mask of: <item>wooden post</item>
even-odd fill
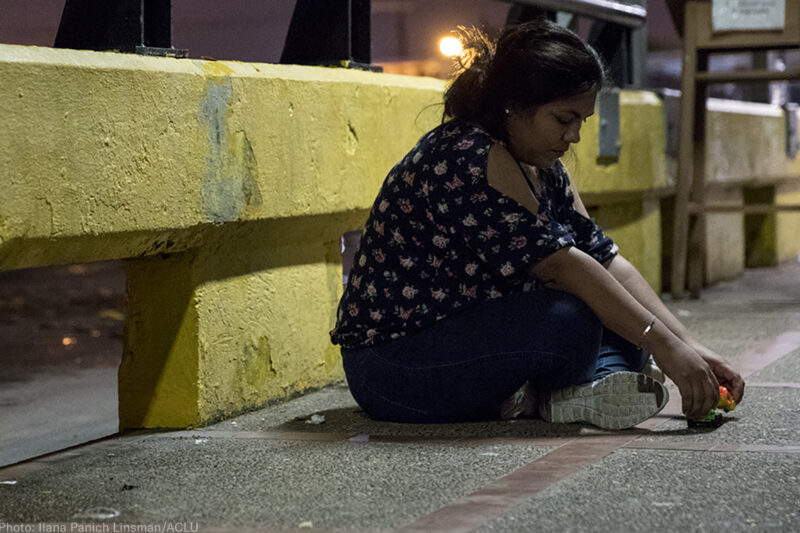
[[[690,198],[693,203],[702,207],[695,213],[688,213],[688,263],[687,267],[688,287],[691,297],[698,297],[704,282],[704,266],[706,255],[706,214],[703,208],[705,204],[706,166],[706,106],[707,86],[698,84],[695,79],[694,88],[695,92],[693,113],[694,119],[692,142],[693,146],[692,185]],[[697,50],[697,58],[696,71],[707,71],[709,52]]]
[[[680,129],[673,236],[671,279],[671,291],[674,298],[683,298],[685,289],[689,228],[689,197],[692,186],[696,98],[696,89],[697,53],[694,10],[694,5],[689,1],[685,6],[684,21],[684,34],[680,112]],[[703,98],[702,105],[704,109],[705,103]]]

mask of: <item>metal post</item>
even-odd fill
[[[66,0],[54,45],[58,48],[86,49],[100,51],[113,50],[149,55],[185,57],[189,54],[186,49],[175,49],[171,42],[171,0]]]
[[[371,7],[370,0],[297,0],[280,62],[286,64],[324,65],[380,71],[380,67],[371,65]]]

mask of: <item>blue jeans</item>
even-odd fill
[[[352,395],[364,411],[374,419],[401,422],[453,422],[498,419],[500,404],[528,381],[538,394],[589,382],[616,371],[641,371],[649,357],[641,350],[604,327],[588,306],[575,296],[561,291],[541,289],[486,301],[416,332],[381,345],[352,349],[342,347],[344,369]]]

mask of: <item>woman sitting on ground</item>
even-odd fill
[[[390,171],[370,212],[331,337],[342,349],[344,369],[353,396],[367,414],[381,420],[408,422],[454,422],[538,414],[552,422],[587,422],[609,430],[633,426],[661,411],[667,400],[667,389],[651,375],[659,367],[678,385],[686,417],[701,417],[718,403],[718,384],[726,385],[738,403],[744,393],[744,380],[717,355],[693,339],[614,244],[590,218],[559,159],[579,138],[580,127],[594,111],[596,95],[605,82],[604,66],[594,50],[568,30],[543,19],[505,29],[495,46],[476,30],[464,31],[463,68],[445,93],[445,122],[430,132]],[[647,364],[650,353],[658,367]]]

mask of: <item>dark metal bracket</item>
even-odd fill
[[[294,64],[336,66],[381,72],[383,68],[371,64],[371,0],[297,0],[289,30],[280,60],[281,64]]]
[[[680,100],[681,94],[679,90],[664,88],[660,88],[654,90],[661,100],[663,110],[665,129],[665,155],[670,158],[676,158],[678,154],[679,139],[680,131]]]
[[[66,0],[54,45],[58,48],[86,49],[100,51],[114,50],[151,56],[174,57],[187,57],[189,50],[173,48],[171,41],[172,37],[171,0]]]
[[[785,122],[786,138],[786,154],[789,159],[796,159],[797,155],[800,150],[800,140],[798,136],[798,123],[797,118],[798,104],[793,102],[788,102],[783,104],[783,109]]]
[[[618,161],[621,147],[620,134],[620,93],[618,88],[612,88],[601,91],[597,98],[597,109],[599,118],[598,149],[597,161],[601,164],[609,164]]]

